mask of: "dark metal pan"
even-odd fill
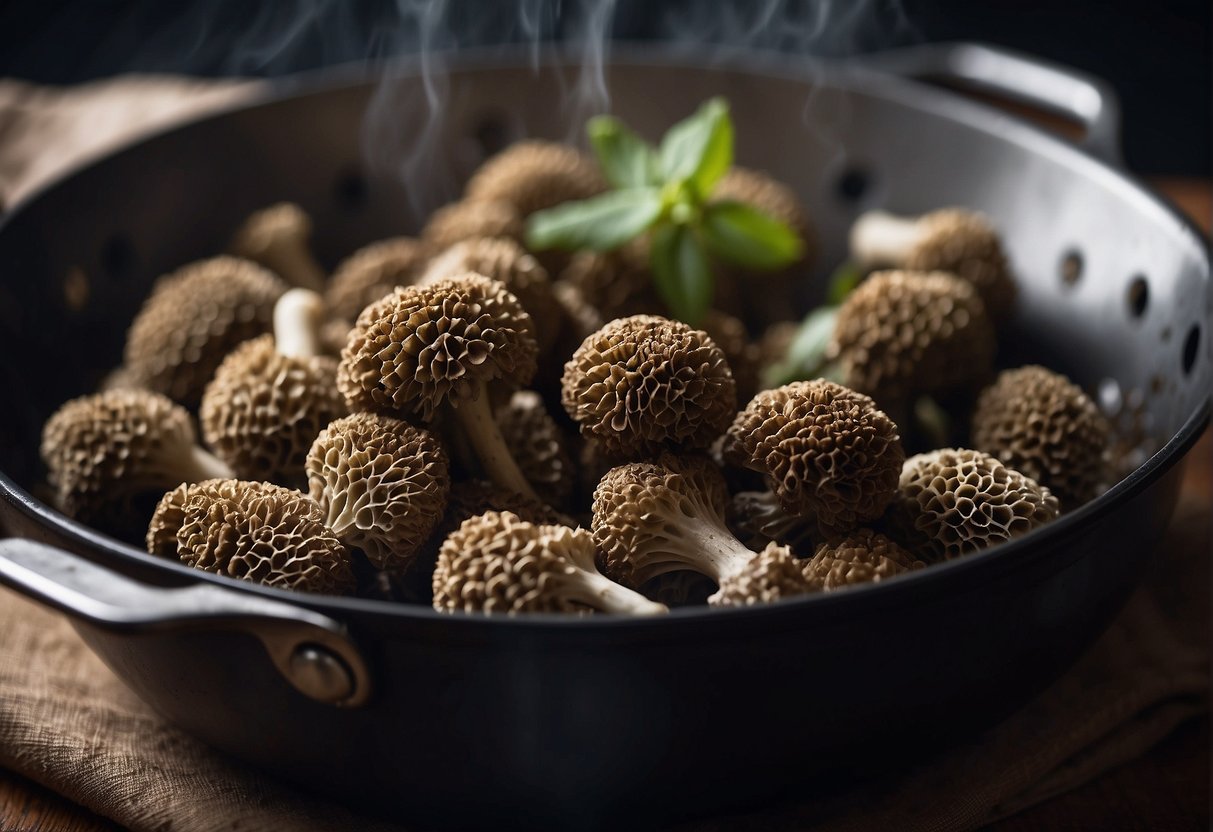
[[[1097,156],[1114,154],[1115,107],[1101,84],[985,47],[931,47],[886,60],[889,68],[965,80],[1069,114],[1088,127],[1087,150],[1064,143],[999,112],[883,71],[767,58],[714,62],[647,55],[614,61],[607,70],[614,111],[650,136],[711,94],[729,97],[739,129],[740,162],[769,170],[806,198],[826,247],[822,262],[837,262],[849,223],[869,206],[907,212],[957,204],[984,210],[1003,228],[1024,298],[1003,354],[1013,361],[1040,360],[1071,375],[1142,433],[1142,464],[1103,496],[1045,528],[996,549],[876,585],[758,608],[676,611],[664,620],[544,617],[490,620],[374,601],[295,595],[191,571],[75,523],[36,499],[40,423],[65,398],[88,391],[119,358],[124,329],[158,273],[218,250],[247,212],[279,199],[297,200],[315,217],[320,255],[331,262],[364,242],[416,227],[418,206],[442,197],[442,179],[459,182],[493,143],[518,135],[567,136],[568,67],[512,61],[459,63],[447,76],[449,108],[437,122],[398,109],[405,151],[425,147],[432,188],[401,187],[390,147],[367,164],[360,138],[367,113],[418,87],[413,69],[401,68],[388,88],[363,79],[310,83],[152,137],[70,174],[13,209],[0,227],[0,378],[0,509],[14,540],[0,541],[0,581],[69,614],[88,643],[140,696],[187,731],[245,761],[366,810],[439,825],[609,825],[614,816],[664,818],[751,802],[811,773],[867,768],[989,724],[1023,703],[1069,665],[1121,606],[1174,508],[1181,459],[1210,417],[1209,260],[1204,241],[1172,209]],[[63,283],[87,276],[89,300],[73,305]],[[427,122],[432,142],[415,143]]]

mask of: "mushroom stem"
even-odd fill
[[[755,556],[755,552],[747,547],[721,524],[704,520],[693,525],[688,524],[684,531],[687,543],[697,551],[696,565],[707,575],[719,584],[726,577],[737,574],[744,570],[748,562]]]
[[[914,247],[919,243],[921,235],[917,218],[900,217],[883,211],[871,211],[861,215],[851,228],[849,243],[852,255],[865,266],[895,265],[905,261]]]
[[[285,292],[275,305],[273,313],[273,325],[276,351],[282,355],[299,358],[321,355],[320,331],[325,313],[323,300],[319,294],[308,289],[296,288]]]
[[[307,248],[304,241],[276,245],[264,255],[264,262],[292,285],[312,291],[323,291],[326,282],[325,273]]]
[[[182,457],[174,473],[181,478],[181,482],[200,482],[213,479],[233,479],[235,475],[230,467],[220,459],[200,446],[195,445],[190,447],[188,454]]]
[[[470,395],[452,403],[454,414],[465,436],[470,440],[474,451],[489,477],[497,486],[537,500],[538,496],[521,471],[513,457],[493,417],[485,384],[480,381]]]
[[[668,606],[650,600],[640,593],[617,584],[596,571],[577,569],[575,573],[567,576],[564,581],[567,597],[601,612],[635,615],[659,615],[668,613]]]

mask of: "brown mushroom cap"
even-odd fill
[[[444,539],[467,519],[490,511],[509,512],[530,523],[546,525],[565,525],[572,528],[578,525],[574,519],[558,511],[542,501],[501,488],[486,480],[468,480],[452,484],[445,514],[436,531],[436,535]]]
[[[814,537],[818,536],[818,524],[814,515],[800,516],[787,512],[778,497],[770,490],[737,492],[730,498],[727,514],[730,528],[750,549],[760,549],[773,542],[788,546],[795,554],[808,553],[812,549]]]
[[[60,509],[75,519],[124,534],[144,529],[152,507],[162,493],[182,482],[231,475],[228,467],[198,446],[190,416],[184,408],[164,396],[144,390],[117,389],[74,399],[62,405],[44,426],[40,450]]]
[[[559,525],[538,525],[526,522],[510,512],[489,512],[466,520],[442,545],[433,577],[433,603],[436,610],[515,614],[521,612],[583,613],[595,610],[647,614],[663,613],[667,608],[607,580],[594,567],[594,543],[588,532]]]
[[[464,240],[483,237],[494,238],[507,238],[521,242],[525,231],[522,217],[509,202],[488,200],[476,201],[463,200],[443,206],[431,215],[421,233],[421,238],[432,252],[441,252]]]
[[[992,371],[996,338],[981,299],[970,283],[948,274],[887,271],[874,273],[847,297],[839,310],[830,350],[839,358],[847,385],[890,406],[920,394],[933,394],[980,384]]]
[[[163,394],[188,407],[197,407],[204,389],[225,356],[240,343],[270,331],[274,304],[288,287],[280,278],[250,261],[225,256],[193,263],[159,279],[128,331],[123,362],[140,386]]]
[[[723,353],[704,332],[658,316],[635,316],[613,321],[585,340],[565,366],[561,400],[570,417],[579,424],[582,436],[599,440],[608,454],[628,458],[650,458],[666,450],[704,450],[726,428],[736,409],[736,385]]]
[[[725,576],[721,579],[718,591],[707,599],[710,606],[748,606],[756,604],[771,603],[789,597],[804,594],[809,591],[798,560],[792,554],[788,547],[771,542],[751,559],[744,569]]]
[[[653,283],[647,240],[641,238],[611,252],[579,251],[572,255],[567,265],[560,271],[557,283],[571,286],[580,291],[582,297],[597,310],[605,320],[639,314],[655,314],[663,308]]]
[[[515,392],[508,403],[495,411],[495,417],[504,439],[512,451],[522,472],[541,500],[554,506],[567,506],[576,482],[576,472],[569,454],[566,438],[537,393],[528,390]]]
[[[430,250],[419,240],[407,237],[399,237],[376,242],[359,249],[339,264],[325,291],[325,303],[333,317],[353,321],[366,307],[390,293],[394,288],[412,284],[425,264]]]
[[[1056,518],[1059,513],[1058,501],[1049,490],[988,454],[968,449],[941,449],[912,457],[907,460],[901,475],[898,495],[888,519],[899,537],[917,554],[927,560],[952,559],[1025,533]]]
[[[179,558],[185,564],[204,571],[281,588],[331,594],[351,593],[355,585],[347,550],[324,523],[320,507],[301,493],[268,483],[233,480],[210,480],[180,487],[163,496],[147,532],[147,550],[156,555]]]
[[[325,273],[312,254],[309,245],[312,228],[311,220],[301,207],[294,203],[282,202],[256,212],[247,218],[234,236],[230,249],[233,254],[253,261],[273,271],[292,285],[318,291],[324,287]]]
[[[980,394],[972,419],[972,442],[976,448],[996,456],[1009,466],[1048,487],[1056,495],[1064,510],[1076,508],[1096,495],[1107,468],[1107,450],[1111,443],[1111,429],[1107,420],[1084,391],[1064,376],[1040,366],[1031,365],[1002,372],[994,383]]]
[[[866,396],[832,382],[819,379],[794,383],[759,393],[733,421],[726,438],[724,453],[728,461],[763,473],[788,513],[815,517],[822,530],[828,533],[845,531],[880,517],[895,495],[899,476],[905,457],[896,425]]]
[[[917,271],[943,271],[956,275],[972,284],[982,299],[988,314],[995,320],[1005,319],[1014,307],[1017,290],[999,235],[988,219],[982,214],[960,209],[943,209],[925,215],[918,220],[920,239],[903,264],[904,268]]]
[[[607,189],[606,183],[593,160],[577,149],[554,142],[531,140],[515,143],[485,162],[467,183],[465,194],[468,201],[497,201],[509,203],[522,216],[569,201],[586,199]]]
[[[736,383],[738,401],[747,401],[759,391],[761,385],[759,379],[761,355],[758,345],[750,340],[747,329],[740,319],[721,311],[713,309],[708,311],[701,322],[701,328],[722,350]]]
[[[818,546],[813,556],[800,562],[803,573],[815,590],[828,591],[852,585],[878,581],[909,571],[923,568],[925,564],[887,536],[867,528],[859,528],[841,537],[832,539]]]

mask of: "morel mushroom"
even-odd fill
[[[256,262],[274,272],[294,286],[319,292],[323,290],[326,274],[312,253],[309,244],[313,222],[296,203],[283,202],[258,211],[249,217],[236,232],[230,248],[233,254]]]
[[[724,484],[720,473],[709,465],[684,466],[666,456],[663,464],[631,463],[612,469],[602,480],[594,494],[592,531],[605,574],[624,585],[638,589],[664,574],[688,570],[710,577],[720,587],[708,600],[711,605],[742,605],[767,602],[809,591],[807,583],[788,547],[771,544],[758,553],[748,548],[727,529],[724,513]]]
[[[873,274],[846,298],[839,311],[830,348],[839,361],[847,385],[889,407],[902,406],[915,396],[943,393],[981,384],[992,372],[996,340],[981,299],[970,283],[942,272],[927,273],[888,271]]]
[[[241,479],[264,478],[292,487],[302,487],[305,481],[304,462],[313,440],[328,423],[347,413],[344,399],[335,386],[337,359],[320,355],[319,331],[325,308],[319,295],[307,289],[293,289],[284,294],[274,309],[274,334],[247,341],[225,358],[204,393],[199,415],[204,439]]]
[[[147,531],[147,551],[163,557],[177,558],[187,565],[205,571],[280,588],[330,594],[346,594],[356,586],[347,549],[325,525],[322,510],[315,502],[298,492],[269,483],[222,479],[180,486],[162,497]]]
[[[738,318],[713,308],[707,312],[701,323],[702,330],[722,349],[735,381],[739,401],[749,401],[760,389],[759,377],[761,356],[758,345],[751,341],[745,325]]]
[[[288,287],[280,278],[250,261],[224,256],[193,263],[159,280],[128,331],[123,360],[135,384],[163,394],[188,407],[197,407],[205,387],[223,359],[235,346],[270,331],[274,305]]]
[[[607,455],[630,459],[652,458],[664,451],[705,450],[727,426],[736,410],[736,384],[722,351],[705,333],[660,316],[640,316],[614,320],[585,340],[565,366],[561,402],[586,439],[598,439]]]
[[[851,229],[850,244],[852,254],[862,265],[890,267],[918,271],[941,271],[953,274],[971,283],[981,297],[989,316],[996,321],[1005,320],[1013,310],[1017,288],[998,234],[988,219],[979,213],[958,209],[943,209],[915,217],[900,217],[881,211],[872,211],[861,216]]]
[[[1107,471],[1107,455],[1111,440],[1111,426],[1096,405],[1084,391],[1064,376],[1040,366],[1031,365],[1001,372],[994,384],[982,391],[973,414],[971,432],[974,447],[998,457],[1006,464],[1046,486],[1057,496],[1063,510],[1076,508],[1095,496]]]
[[[894,497],[905,456],[896,425],[868,397],[836,383],[820,380],[793,383],[759,393],[734,419],[725,439],[724,456],[729,462],[762,473],[788,513],[814,517],[823,533],[839,533],[880,518]]]
[[[153,504],[163,493],[181,483],[232,476],[229,467],[198,445],[189,412],[162,395],[142,390],[118,389],[71,400],[60,407],[44,426],[40,451],[60,510],[79,521],[126,534],[144,529]]]
[[[475,273],[426,285],[399,288],[363,311],[342,355],[336,381],[351,410],[378,411],[430,421],[438,407],[449,406],[489,477],[502,488],[534,497],[535,492],[520,471],[493,418],[487,392],[489,383],[523,386],[535,373],[537,349],[531,320],[519,302],[501,283]]]
[[[569,454],[565,437],[559,426],[548,412],[541,397],[533,391],[515,391],[509,402],[496,410],[495,417],[503,437],[510,448],[520,468],[540,499],[553,506],[566,508],[576,483],[576,472]]]
[[[588,532],[559,525],[536,525],[508,512],[489,512],[466,520],[442,545],[433,577],[433,605],[436,610],[513,614],[523,612],[583,613],[593,611],[640,615],[663,614],[668,608],[605,578],[595,567],[594,541]]]
[[[339,264],[325,292],[325,301],[331,315],[339,320],[354,321],[364,308],[387,295],[395,288],[413,283],[428,256],[429,249],[417,239],[406,237],[399,237],[376,242],[359,249]]]
[[[515,143],[485,162],[466,184],[467,201],[500,201],[511,205],[522,216],[566,202],[586,199],[605,190],[606,184],[596,164],[581,151],[563,144],[545,141],[530,140]]]
[[[796,555],[807,554],[812,550],[812,541],[818,534],[817,517],[792,514],[785,510],[779,498],[771,490],[759,491],[743,491],[732,495],[729,502],[727,516],[730,528],[749,548],[756,549],[762,548],[772,542],[788,546]]]
[[[432,252],[441,252],[462,241],[481,237],[496,238],[508,238],[519,242],[523,238],[524,224],[517,210],[508,202],[487,200],[475,201],[464,200],[447,205],[435,211],[429,218],[421,233],[421,238]]]
[[[906,462],[900,478],[898,496],[891,510],[889,520],[899,539],[926,560],[952,559],[1023,534],[1056,518],[1060,512],[1057,498],[1045,487],[986,453],[965,449],[942,449],[910,457]]]
[[[361,549],[376,568],[397,575],[407,571],[445,513],[450,484],[449,463],[445,449],[433,434],[393,418],[369,413],[357,413],[330,423],[316,438],[305,460],[310,497],[323,508],[326,524],[344,544]]]
[[[844,536],[832,539],[818,546],[812,557],[801,562],[802,571],[815,590],[828,591],[862,583],[875,582],[913,570],[922,568],[926,565],[885,535],[868,528],[859,528]]]
[[[653,283],[647,240],[641,238],[613,251],[607,252],[581,251],[573,254],[568,263],[560,272],[557,283],[574,287],[606,320],[638,314],[654,314],[663,308]]]

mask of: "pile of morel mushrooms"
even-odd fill
[[[468,182],[462,199],[435,212],[417,236],[377,241],[352,254],[328,278],[309,250],[310,220],[295,204],[274,205],[246,219],[225,255],[189,264],[159,280],[129,329],[123,362],[97,393],[65,403],[44,426],[42,453],[59,508],[71,516],[201,570],[282,588],[417,603],[443,611],[659,614],[682,604],[750,605],[888,579],[1020,536],[1095,497],[1110,479],[1110,426],[1080,387],[1043,366],[996,369],[998,328],[1013,311],[1017,288],[995,229],[978,213],[949,208],[914,217],[867,213],[851,229],[851,260],[833,274],[822,305],[799,322],[786,321],[794,288],[808,280],[814,244],[807,212],[792,190],[763,173],[733,166],[733,130],[725,102],[713,99],[652,146],[610,116],[590,121],[592,155],[548,141],[519,142],[487,161]]]

